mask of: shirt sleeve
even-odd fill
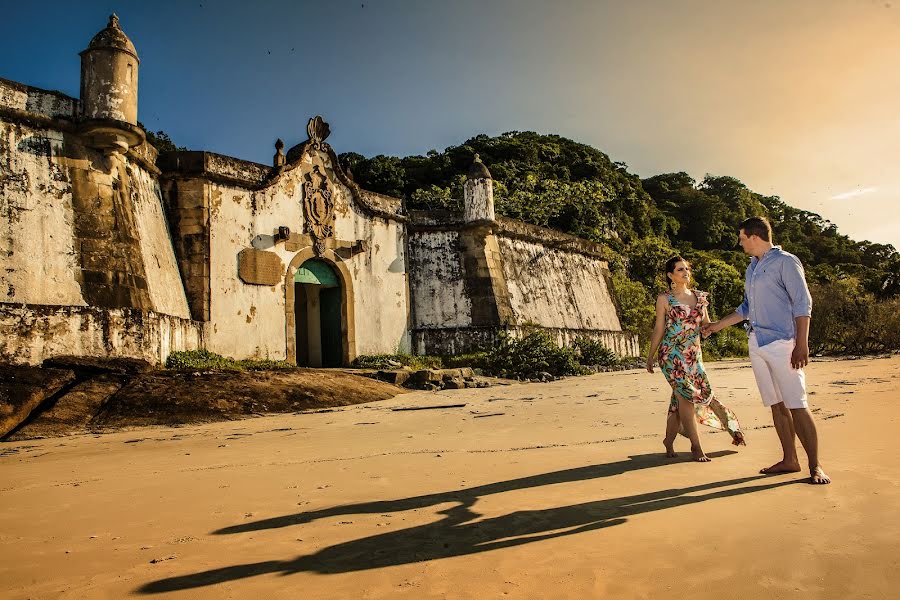
[[[802,264],[798,258],[791,256],[789,259],[782,262],[782,279],[791,301],[791,309],[793,318],[804,316],[808,317],[811,316],[812,306],[812,299],[805,279],[804,270]]]
[[[745,320],[749,318],[749,299],[745,291],[742,304],[738,306],[734,311],[741,316]]]

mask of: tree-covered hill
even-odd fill
[[[669,256],[680,253],[695,263],[697,284],[712,293],[714,318],[729,312],[742,298],[742,274],[748,260],[736,245],[738,223],[749,216],[766,215],[774,225],[775,242],[802,259],[807,268],[807,274],[820,315],[834,312],[833,320],[857,321],[880,300],[881,320],[888,312],[885,302],[900,309],[900,254],[890,245],[854,240],[838,232],[836,226],[815,213],[793,208],[776,197],[755,193],[735,177],[708,175],[698,183],[685,173],[660,174],[643,180],[593,147],[555,135],[544,135],[531,132],[510,132],[494,137],[479,135],[441,152],[432,150],[425,156],[392,157],[380,155],[370,158],[354,153],[341,154],[340,160],[363,188],[404,198],[409,208],[461,208],[462,184],[476,152],[494,177],[495,209],[500,214],[607,244],[616,252],[610,258],[625,326],[643,336],[648,333],[655,295],[663,286],[661,267]],[[837,324],[814,318],[813,343],[819,350],[861,351],[900,347],[900,316],[876,332],[858,333],[856,338],[838,331]],[[741,337],[733,334],[719,337],[720,354],[742,353]]]

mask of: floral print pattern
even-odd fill
[[[669,308],[666,314],[666,329],[659,351],[659,362],[662,372],[673,389],[668,412],[677,412],[680,397],[692,402],[699,423],[728,432],[736,445],[744,444],[744,436],[736,416],[716,398],[704,369],[702,358],[701,339],[701,326],[705,309],[709,304],[708,293],[695,290],[697,302],[694,307],[678,302],[670,292],[668,296]]]

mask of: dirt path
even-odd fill
[[[734,453],[725,434],[703,430],[703,444],[715,460],[703,465],[687,462],[687,442],[678,439],[679,460],[665,460],[660,442],[669,389],[661,375],[633,371],[506,387],[403,394],[393,399],[312,414],[283,415],[181,428],[144,428],[110,434],[0,444],[0,597],[7,598],[480,598],[808,598],[890,598],[900,583],[900,498],[897,425],[900,357],[812,363],[808,374],[825,463],[836,482],[824,488],[803,484],[801,476],[760,477],[756,470],[777,458],[777,441],[766,410],[760,406],[748,363],[718,363],[708,370],[721,399],[735,410],[748,433],[749,446]],[[460,405],[426,410],[394,409]]]

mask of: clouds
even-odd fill
[[[879,189],[875,187],[866,187],[841,193],[830,197],[831,200],[846,200],[854,198],[875,192]]]

